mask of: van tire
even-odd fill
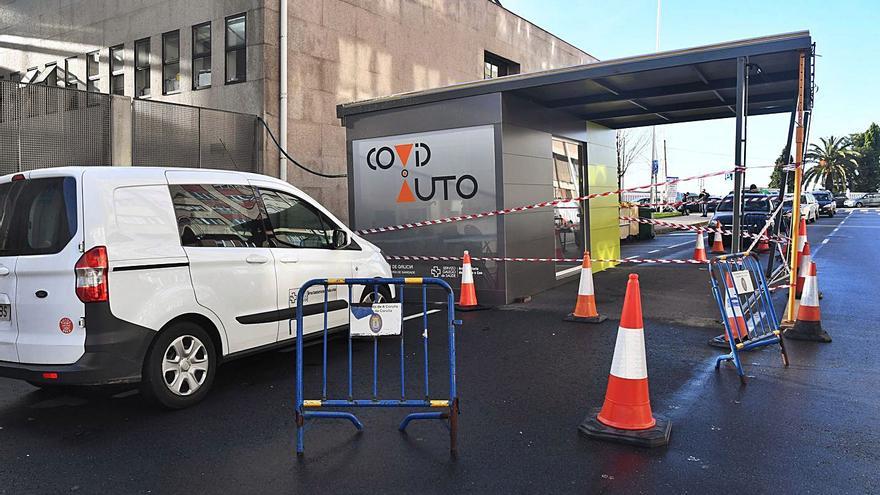
[[[387,285],[380,285],[377,291],[380,297],[380,302],[388,303],[392,301],[390,289]],[[371,286],[366,286],[363,291],[359,303],[364,304],[370,302],[374,302],[372,300],[373,290]]]
[[[208,393],[214,380],[219,361],[211,337],[200,325],[187,321],[182,321],[171,324],[157,336],[146,355],[143,370],[143,379],[141,383],[141,394],[149,401],[169,409],[180,409],[192,406],[202,400]],[[174,370],[169,370],[167,376],[162,372],[166,356],[176,357],[180,360],[177,349],[187,350],[187,345],[192,353],[183,356],[186,368],[174,375]],[[166,377],[174,382],[174,377],[186,373],[191,377],[185,380],[186,384],[181,384],[183,394],[173,392],[166,383]],[[206,370],[189,365],[190,361],[204,366]],[[198,383],[194,392],[189,383]],[[197,370],[190,373],[190,369]]]

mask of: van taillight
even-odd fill
[[[24,180],[27,178],[22,174],[17,174],[13,176],[11,180],[14,181],[19,181]]]
[[[76,293],[79,299],[84,303],[93,302],[107,302],[109,293],[107,277],[108,263],[106,249],[103,245],[91,249],[83,254],[77,262],[75,266],[76,282]]]

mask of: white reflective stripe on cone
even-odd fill
[[[697,248],[702,249],[704,249],[705,246],[704,241],[704,237],[702,232],[698,232],[697,241]]]
[[[804,283],[804,287],[800,301],[800,305],[815,307],[819,307],[819,301],[816,280],[816,276],[807,276]]]
[[[591,270],[590,268],[582,269],[578,292],[578,295],[594,295],[594,289]]]
[[[461,284],[473,283],[473,279],[471,265],[467,262],[463,267]]]
[[[806,242],[806,236],[802,234],[798,236],[798,243],[797,252],[799,253],[803,252],[804,247]]]
[[[611,368],[611,374],[619,378],[630,379],[647,379],[646,357],[644,341],[644,333],[642,329],[632,329],[619,327]]]
[[[801,263],[799,270],[799,276],[805,278],[809,276],[810,267],[811,259],[811,254],[802,254]]]

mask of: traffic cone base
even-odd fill
[[[638,276],[631,273],[627,286],[603,407],[590,413],[579,426],[579,431],[591,438],[647,447],[663,446],[668,443],[671,432],[671,424],[666,418],[654,418],[650,404],[643,324]]]
[[[576,304],[574,311],[562,319],[565,321],[583,323],[600,323],[606,320],[606,316],[599,314],[596,307],[594,286],[592,276],[591,263],[588,250],[584,254]]]
[[[814,262],[810,262],[804,284],[803,292],[797,312],[797,317],[793,327],[785,332],[784,337],[792,339],[828,343],[832,340],[829,334],[822,328],[819,301],[816,271],[816,266]]]
[[[578,429],[581,433],[590,438],[642,447],[660,447],[668,444],[670,439],[672,426],[671,421],[660,416],[654,416],[655,424],[651,428],[640,430],[630,430],[615,428],[602,423],[598,418],[601,413],[601,409],[593,409],[579,426]]]

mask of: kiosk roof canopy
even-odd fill
[[[808,31],[783,34],[599,62],[583,65],[472,82],[339,105],[336,114],[343,119],[348,116],[492,93],[510,93],[524,97],[546,107],[558,109],[611,128],[625,128],[731,117],[735,116],[735,94],[738,57],[748,57],[749,65],[748,115],[791,112],[796,104],[799,76],[799,56],[802,50],[807,52],[804,77],[805,90],[811,87],[810,53],[812,42]],[[804,107],[810,109],[812,101],[807,100]],[[810,98],[810,90],[804,92]]]

